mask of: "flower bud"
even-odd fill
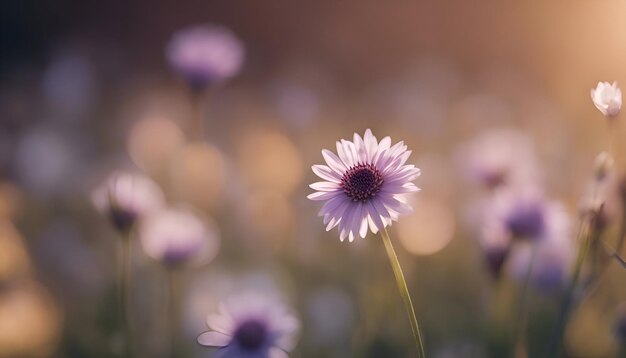
[[[618,115],[622,104],[622,96],[620,88],[617,85],[616,81],[611,84],[607,82],[599,82],[596,88],[591,90],[591,97],[594,104],[601,113],[608,118],[613,118]]]

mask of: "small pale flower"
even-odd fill
[[[315,174],[324,180],[310,185],[316,192],[308,195],[309,200],[326,201],[318,214],[323,217],[327,232],[338,225],[341,242],[347,237],[351,243],[357,235],[364,238],[369,228],[374,234],[398,220],[399,216],[411,213],[412,209],[407,202],[407,194],[420,191],[412,182],[420,175],[420,170],[413,165],[405,165],[411,153],[402,141],[392,146],[390,137],[385,137],[379,142],[368,128],[363,138],[355,133],[352,141],[343,140],[336,142],[337,154],[325,149],[322,153],[327,165],[315,165],[311,168]]]
[[[298,320],[290,314],[280,301],[254,294],[248,294],[240,296],[233,297],[220,305],[217,313],[208,316],[207,325],[211,330],[200,335],[197,341],[204,346],[220,347],[214,357],[227,358],[283,358],[288,357],[287,352],[294,348],[300,325]]]
[[[141,175],[122,172],[114,172],[106,179],[104,183],[93,192],[92,197],[93,202],[100,212],[109,217],[115,228],[121,232],[128,232],[139,218],[159,209],[164,205],[165,199],[163,192],[157,184],[147,177]]]
[[[220,26],[212,25],[188,27],[174,34],[166,50],[167,59],[175,70],[184,77],[192,88],[199,90],[233,77],[239,72],[244,60],[244,47],[240,40],[229,30]]]
[[[153,213],[143,220],[139,228],[139,235],[143,248],[147,255],[169,267],[176,267],[191,263],[200,264],[208,262],[216,256],[219,246],[219,241],[217,233],[208,227],[206,223],[190,211],[182,209],[164,209]]]
[[[591,90],[591,97],[594,104],[601,113],[608,118],[616,117],[619,113],[622,105],[622,96],[620,88],[618,86],[616,80],[612,84],[605,82],[599,82],[596,88]]]

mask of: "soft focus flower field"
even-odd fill
[[[626,209],[626,165],[625,128],[620,85],[626,84],[623,12],[626,4],[606,0],[559,3],[438,2],[354,0],[185,3],[132,1],[125,5],[85,3],[68,0],[46,4],[6,1],[0,9],[0,358],[59,357],[221,357],[225,358],[394,357],[620,357],[626,355]]]

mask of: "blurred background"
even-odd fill
[[[525,136],[532,145],[545,194],[562,203],[572,222],[571,246],[574,242],[580,201],[592,176],[594,157],[608,148],[611,136],[617,173],[624,169],[624,126],[618,118],[610,129],[588,94],[598,81],[626,83],[626,22],[622,21],[626,3],[618,0],[512,1],[323,0],[315,1],[190,1],[138,0],[125,2],[8,0],[0,2],[0,357],[110,357],[119,338],[115,298],[117,234],[91,203],[91,193],[113,169],[140,171],[160,184],[169,202],[194,205],[221,233],[220,251],[212,262],[183,274],[182,356],[209,357],[214,351],[196,344],[195,338],[206,329],[205,319],[228,294],[249,289],[281,293],[303,325],[294,357],[414,357],[410,331],[383,247],[376,234],[350,244],[339,242],[337,230],[326,231],[318,214],[320,203],[307,200],[308,184],[317,181],[309,166],[322,163],[321,148],[334,149],[335,141],[371,127],[375,135],[404,141],[413,152],[409,162],[423,169],[413,203],[416,212],[390,229],[410,287],[430,357],[510,357],[512,332],[515,328],[519,282],[514,275],[491,276],[476,234],[480,225],[476,212],[488,193],[464,174],[463,147],[486,132],[505,128]],[[195,141],[193,119],[196,112],[190,89],[168,64],[164,50],[174,33],[183,28],[208,22],[229,28],[245,45],[245,61],[238,76],[212,89],[198,106],[206,127],[205,141]],[[573,357],[616,357],[619,341],[613,331],[617,305],[626,297],[626,271],[611,263],[598,286],[580,302],[565,335],[566,355]],[[133,240],[133,297],[139,346],[145,357],[161,357],[165,283],[158,265]],[[528,294],[528,355],[544,351],[555,320],[564,283],[549,291],[534,289]],[[607,240],[616,240],[618,219],[607,230]]]

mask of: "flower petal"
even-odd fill
[[[329,167],[334,171],[338,173],[344,173],[347,169],[339,157],[332,152],[326,149],[324,149],[323,151],[322,149],[322,154]]]
[[[288,358],[288,354],[284,351],[278,348],[274,347],[273,347],[271,348],[270,348],[268,357],[271,358]]]
[[[197,339],[198,343],[204,346],[222,347],[228,345],[232,339],[232,337],[222,333],[214,331],[210,331],[201,334]]]
[[[338,195],[340,195],[343,193],[340,191],[336,191],[332,192],[316,192],[308,195],[307,198],[311,200],[320,201],[327,200],[332,198]]]
[[[313,171],[316,175],[325,180],[332,182],[340,183],[341,179],[341,175],[333,170],[327,166],[323,165],[313,165],[312,168]]]
[[[212,330],[223,333],[228,334],[232,332],[234,326],[234,322],[231,317],[221,314],[212,314],[207,316],[206,322],[208,327]]]
[[[309,187],[315,190],[320,191],[330,192],[340,190],[340,186],[336,183],[330,182],[323,181],[325,182],[317,182],[309,185]]]

